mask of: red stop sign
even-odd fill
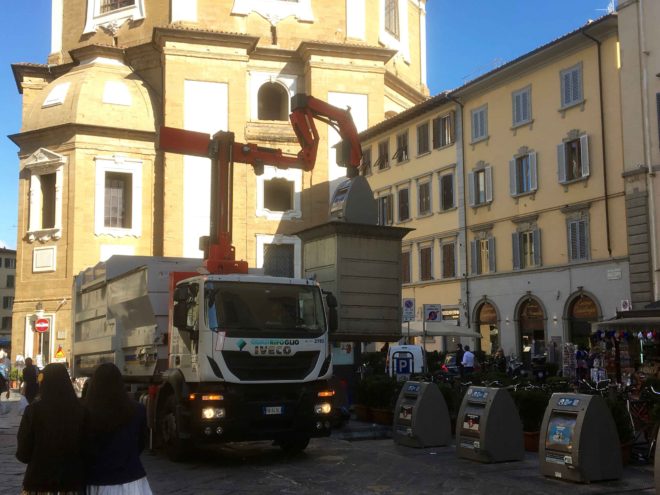
[[[49,320],[45,318],[39,318],[35,323],[35,329],[36,331],[41,333],[46,332],[49,330]]]

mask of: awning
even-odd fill
[[[434,337],[438,336],[451,337],[482,338],[481,334],[467,327],[457,325],[450,320],[448,321],[426,322],[425,331],[422,321],[412,321],[408,323],[402,323],[402,337],[421,337],[425,335],[429,337]],[[408,324],[410,329],[408,333]]]
[[[604,329],[635,326],[636,327],[660,327],[660,317],[632,317],[630,318],[622,318],[611,320],[596,322],[591,323],[592,331],[596,331],[599,329]]]

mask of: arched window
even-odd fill
[[[489,302],[484,302],[477,312],[477,325],[482,336],[481,341],[481,350],[488,354],[494,354],[501,345],[501,342],[499,333],[497,312],[495,307]]]
[[[597,321],[599,312],[596,304],[594,300],[585,294],[580,294],[571,302],[568,310],[569,342],[588,348],[589,344],[589,339],[591,332],[591,322]]]
[[[267,82],[261,86],[258,92],[258,120],[278,120],[285,121],[288,119],[289,107],[289,96],[287,91],[281,84],[274,82]]]
[[[538,357],[546,356],[545,329],[545,322],[546,318],[544,310],[538,301],[529,297],[520,304],[518,312],[518,323],[520,335],[520,342],[522,353],[523,362],[527,364],[531,364],[533,358]]]

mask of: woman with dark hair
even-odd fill
[[[145,446],[147,433],[146,412],[144,406],[130,399],[126,391],[120,370],[113,363],[102,363],[94,372],[84,401],[89,415],[87,442],[88,461],[86,481],[88,495],[112,495],[116,494],[135,495],[151,495],[151,491],[144,468],[140,460],[140,455]]]
[[[46,366],[43,370],[43,377],[37,398],[25,408],[20,425],[17,437],[18,442],[16,456],[19,461],[26,463],[27,467],[23,482],[24,493],[32,495],[41,493],[84,494],[84,477],[83,454],[85,427],[85,411],[75,394],[66,366],[55,363]]]

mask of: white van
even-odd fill
[[[422,345],[391,345],[388,350],[388,354],[386,364],[386,373],[390,376],[408,376],[412,374],[422,374],[426,368],[425,363],[425,353]]]

